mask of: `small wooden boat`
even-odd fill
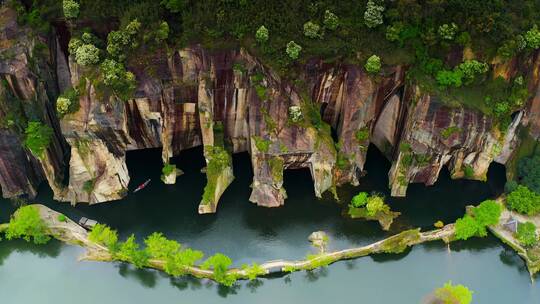
[[[86,218],[87,217],[82,217],[78,222],[79,225],[88,230],[91,230],[97,223],[97,221]]]
[[[143,189],[150,183],[151,179],[146,180],[143,184],[142,184],[137,187],[133,192],[134,193],[135,193]]]

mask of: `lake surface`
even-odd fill
[[[175,279],[155,270],[138,270],[122,263],[77,262],[83,249],[54,241],[42,247],[20,241],[0,242],[0,296],[3,303],[197,303],[418,303],[431,291],[450,280],[467,286],[474,291],[474,303],[540,303],[540,281],[531,283],[525,264],[516,254],[493,237],[453,243],[449,247],[441,242],[419,245],[399,255],[384,254],[336,263],[320,270],[268,277],[251,282],[242,281],[232,288],[221,287],[212,282],[188,277]],[[199,172],[204,165],[201,148],[184,151],[174,162],[186,173],[177,179],[177,185],[165,185],[159,181],[161,166],[159,150],[136,151],[128,153],[128,165],[132,178],[130,189],[150,178],[153,182],[145,189],[120,201],[90,206],[80,204],[75,207],[53,201],[51,190],[44,186],[36,200],[75,219],[84,216],[103,222],[118,230],[122,239],[134,233],[140,240],[156,230],[186,245],[203,251],[208,255],[221,251],[231,257],[236,265],[275,259],[300,259],[313,252],[307,238],[312,231],[325,230],[330,236],[330,250],[358,246],[370,243],[402,230],[414,227],[430,229],[435,221],[452,222],[463,215],[466,204],[476,204],[500,193],[505,181],[503,167],[494,165],[490,169],[487,182],[451,180],[447,171],[442,172],[436,186],[411,185],[406,198],[389,198],[387,174],[390,164],[371,146],[366,167],[368,172],[358,187],[344,187],[338,190],[342,203],[346,204],[358,191],[376,191],[385,195],[392,209],[403,213],[389,232],[382,232],[377,223],[346,219],[341,216],[342,206],[334,201],[330,194],[321,199],[315,198],[308,170],[297,170],[285,172],[285,187],[289,196],[283,208],[271,209],[258,207],[248,201],[252,174],[248,154],[234,155],[234,168],[236,179],[222,197],[216,215],[197,215],[197,208],[205,183],[205,176]],[[15,206],[11,201],[0,199],[0,222],[7,221]]]

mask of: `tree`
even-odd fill
[[[507,203],[510,209],[516,210],[517,212],[529,215],[534,215],[540,212],[540,195],[530,191],[526,186],[520,185],[507,196]]]
[[[357,208],[363,207],[363,206],[367,204],[368,197],[368,193],[364,192],[360,192],[352,198],[351,205],[352,207]]]
[[[251,266],[246,264],[242,265],[242,271],[243,269],[246,273],[246,277],[247,276],[249,280],[254,280],[259,276],[263,275],[267,273],[265,269],[258,264],[253,262]]]
[[[298,59],[300,53],[302,49],[302,47],[293,41],[291,41],[287,44],[286,48],[286,52],[289,57],[294,60]]]
[[[53,131],[51,127],[38,121],[30,121],[25,130],[26,137],[24,143],[25,147],[29,149],[34,156],[41,158],[49,145],[53,134]]]
[[[440,86],[445,87],[451,86],[454,87],[461,87],[462,85],[462,80],[463,74],[461,70],[457,69],[458,70],[441,70],[437,72],[436,77],[437,82]]]
[[[65,115],[68,111],[71,104],[71,102],[68,98],[62,97],[58,97],[56,103],[56,105],[57,113],[61,116]]]
[[[525,40],[528,47],[532,49],[536,49],[540,48],[540,31],[539,31],[537,26],[535,24],[530,30],[526,32],[525,36]]]
[[[531,190],[539,194],[540,194],[540,153],[536,152],[533,156],[524,158],[519,161],[517,170],[520,181],[520,183],[527,187]]]
[[[141,23],[136,19],[134,19],[123,29],[116,31],[112,31],[108,34],[107,39],[107,52],[118,61],[123,61],[127,58],[125,53],[129,50],[138,47],[138,41],[135,39],[141,27]]]
[[[74,19],[78,17],[79,13],[79,3],[76,2],[72,0],[63,0],[63,8],[64,16],[69,19]]]
[[[309,38],[315,39],[318,38],[322,38],[321,28],[318,24],[311,22],[313,21],[309,21],[305,23],[303,27],[304,29],[304,35]]]
[[[120,260],[126,261],[131,263],[138,268],[142,268],[147,265],[149,256],[146,250],[139,250],[139,244],[136,244],[135,237],[132,233],[129,238],[124,242],[119,245],[119,249],[116,255]]]
[[[232,260],[227,256],[220,253],[217,253],[206,260],[201,266],[202,269],[208,269],[212,268],[214,273],[214,279],[220,283],[225,285],[230,286],[235,282],[236,278],[233,276],[227,275],[227,271],[229,267],[232,263]]]
[[[474,218],[468,215],[465,215],[464,217],[457,220],[455,224],[455,235],[456,239],[461,240],[466,240],[471,237],[476,236],[478,232],[478,225]]]
[[[194,265],[196,261],[202,259],[204,255],[201,251],[193,250],[188,248],[183,250],[182,250],[175,253],[170,257],[167,258],[164,267],[165,272],[174,276],[178,276],[182,275],[186,273],[186,267],[190,267]]]
[[[91,44],[82,44],[81,46],[77,48],[75,55],[76,62],[80,65],[83,66],[89,66],[94,65],[98,63],[100,58],[100,50],[95,46]]]
[[[167,239],[162,233],[155,232],[147,237],[144,241],[146,245],[146,250],[151,257],[159,259],[162,259],[171,257],[180,250],[181,246],[177,241]]]
[[[118,235],[116,231],[104,224],[96,224],[92,229],[87,238],[94,243],[106,246],[112,253],[118,252]]]
[[[263,25],[261,25],[256,32],[255,36],[257,41],[258,42],[262,44],[269,40],[269,32],[267,28]]]
[[[465,79],[465,84],[469,84],[473,82],[474,80],[476,75],[479,74],[483,74],[487,72],[489,68],[487,64],[474,60],[468,60],[466,61],[461,63],[457,68],[458,69],[462,72],[463,79]]]
[[[452,24],[444,24],[440,26],[439,25],[438,32],[439,36],[444,40],[452,40],[454,39],[456,35],[458,30],[458,26],[454,23],[450,23]]]
[[[525,246],[532,246],[536,245],[538,241],[538,237],[536,231],[536,226],[531,222],[527,222],[523,223],[519,223],[517,228],[517,232],[516,234],[517,238],[520,242],[522,244]]]
[[[389,206],[385,204],[383,199],[381,196],[377,195],[371,195],[367,200],[366,208],[368,217],[369,216],[374,216],[378,213],[381,212],[385,213],[389,211]]]
[[[435,295],[437,299],[441,301],[445,304],[469,304],[472,300],[472,296],[473,292],[469,290],[466,286],[462,285],[452,285],[452,281],[448,281],[443,287],[439,288],[435,291]]]
[[[379,72],[381,68],[381,61],[380,57],[376,55],[371,55],[367,60],[365,65],[364,66],[367,72],[374,74]]]
[[[47,234],[47,228],[45,223],[39,214],[39,210],[36,206],[30,205],[28,206],[20,207],[11,218],[7,229],[5,233],[8,240],[21,238],[28,242],[32,241],[36,244],[45,244],[51,239]]]
[[[324,15],[324,19],[323,23],[326,28],[330,30],[334,30],[338,27],[339,23],[339,18],[334,13],[329,10],[326,10]]]
[[[174,13],[178,13],[182,12],[183,9],[185,4],[185,0],[162,0],[160,5],[164,5],[170,12]]]
[[[493,200],[486,200],[480,204],[473,210],[474,218],[477,224],[478,230],[477,234],[480,236],[487,236],[486,226],[495,225],[499,222],[499,220],[502,210],[501,206],[497,202]]]
[[[103,76],[103,83],[113,89],[113,90],[117,95],[120,99],[125,100],[129,99],[136,87],[136,82],[134,74],[126,70],[123,64],[112,59],[107,59],[99,66]]]
[[[383,14],[381,14],[385,11],[385,7],[383,5],[379,4],[372,0],[367,1],[366,9],[364,15],[364,20],[365,24],[370,28],[373,28],[379,25],[383,24]]]

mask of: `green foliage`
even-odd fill
[[[455,224],[455,235],[456,239],[461,240],[466,240],[478,234],[479,228],[478,224],[475,220],[474,218],[469,215],[465,215],[464,217],[457,220]]]
[[[450,126],[441,131],[441,136],[445,139],[447,139],[454,134],[460,133],[462,129],[456,126]]]
[[[257,42],[261,43],[261,44],[266,42],[269,38],[269,32],[267,28],[263,25],[261,25],[257,30],[255,35]]]
[[[298,123],[302,121],[303,120],[303,116],[301,107],[299,106],[290,106],[289,109],[289,113],[288,117],[292,123]]]
[[[143,268],[148,264],[148,260],[149,256],[146,250],[139,250],[139,244],[137,244],[135,240],[135,236],[132,234],[126,241],[119,244],[119,250],[114,254],[117,258],[123,261],[129,262],[138,268]]]
[[[381,61],[380,57],[376,55],[371,55],[367,60],[365,65],[364,66],[367,72],[374,74],[379,72],[381,68]]]
[[[74,19],[78,17],[79,15],[79,3],[76,2],[72,0],[63,0],[63,12],[65,17],[69,19]]]
[[[478,225],[478,236],[486,236],[487,232],[485,228],[488,226],[495,225],[499,222],[499,220],[502,210],[501,206],[497,202],[493,200],[486,200],[479,204],[473,211],[474,218]]]
[[[472,83],[477,75],[479,74],[483,74],[487,72],[489,68],[487,64],[474,60],[468,60],[463,62],[456,68],[461,71],[463,76],[464,82],[467,85]]]
[[[322,38],[322,31],[321,27],[317,24],[311,21],[309,21],[305,23],[303,27],[304,31],[304,35],[312,39]]]
[[[505,193],[509,193],[517,189],[518,185],[518,183],[516,181],[512,180],[508,180],[505,184],[504,190],[505,188]]]
[[[108,34],[107,41],[107,52],[114,58],[119,61],[124,61],[126,58],[126,53],[132,49],[136,48],[139,45],[136,37],[139,32],[141,27],[141,23],[136,19],[134,19],[123,29],[116,31],[112,31]]]
[[[472,296],[473,292],[463,285],[452,285],[452,281],[448,281],[443,287],[439,288],[435,291],[435,295],[437,299],[441,301],[445,304],[469,304],[472,300]]]
[[[326,10],[324,14],[324,19],[323,23],[325,27],[326,28],[330,30],[336,30],[339,25],[339,17],[329,10]]]
[[[201,251],[193,250],[191,248],[187,248],[180,251],[175,252],[170,256],[166,258],[166,263],[164,267],[165,272],[169,274],[174,276],[178,276],[182,275],[186,273],[186,268],[194,265],[196,261],[202,259],[204,255]]]
[[[355,132],[355,137],[357,141],[361,143],[369,139],[370,132],[368,127],[365,127],[360,129]]]
[[[441,38],[441,39],[448,40],[454,40],[458,30],[458,26],[454,23],[450,23],[452,24],[444,24],[438,27],[438,33]]]
[[[57,220],[60,222],[67,222],[67,219],[65,215],[64,214],[60,214],[59,216],[58,214]]]
[[[263,153],[267,153],[269,150],[271,143],[271,141],[267,139],[263,139],[262,137],[257,136],[253,136],[257,150]]]
[[[385,11],[385,7],[383,5],[384,3],[377,1],[369,0],[366,5],[366,9],[364,13],[364,21],[366,26],[370,28],[373,28],[379,25],[383,24],[383,12]]]
[[[530,216],[540,213],[540,195],[534,192],[529,190],[526,186],[520,185],[507,196],[507,204],[509,208],[523,214],[532,215]]]
[[[375,216],[378,212],[388,213],[390,210],[389,206],[385,204],[383,199],[381,196],[377,195],[371,195],[367,200],[366,208],[368,216]]]
[[[164,5],[170,12],[175,13],[181,13],[184,8],[185,4],[185,0],[161,0],[161,5]]]
[[[80,106],[79,101],[79,92],[73,88],[69,88],[60,95],[57,100],[56,105],[56,109],[59,116],[61,118],[67,114],[77,112]]]
[[[448,86],[456,87],[460,87],[462,86],[462,82],[463,74],[458,68],[457,70],[441,70],[437,72],[436,77],[437,83],[442,87],[450,87]]]
[[[89,194],[91,194],[93,192],[95,185],[95,179],[91,179],[86,181],[83,183],[83,191]]]
[[[204,203],[212,203],[214,199],[214,196],[217,185],[217,180],[220,175],[225,168],[230,165],[231,161],[230,156],[224,148],[217,146],[205,146],[205,151],[207,152],[209,160],[206,171],[207,179],[207,183],[204,190],[202,201]]]
[[[536,232],[536,226],[531,222],[526,222],[524,223],[520,223],[518,224],[516,236],[519,241],[522,245],[530,247],[536,245],[538,242],[538,236]]]
[[[246,272],[246,276],[247,276],[249,280],[254,280],[258,277],[266,274],[266,270],[262,267],[256,263],[252,263],[252,265],[245,265],[247,264],[242,265],[242,269]]]
[[[499,56],[505,59],[509,59],[511,58],[523,50],[527,47],[527,43],[523,35],[517,35],[517,36],[511,39],[504,41],[500,47],[498,48],[497,53]]]
[[[228,286],[232,286],[237,279],[233,276],[227,274],[227,270],[232,263],[232,260],[227,256],[221,253],[217,253],[206,260],[201,266],[202,269],[208,269],[212,268],[214,273],[214,277],[216,281],[224,285]]]
[[[540,31],[539,31],[537,26],[535,24],[530,30],[526,32],[525,36],[525,40],[528,47],[532,49],[536,49],[540,48]]]
[[[100,51],[97,47],[92,44],[82,44],[76,49],[75,56],[76,63],[82,66],[90,66],[95,65],[99,62],[100,58]]]
[[[167,164],[164,165],[162,169],[162,174],[165,176],[171,175],[172,173],[176,171],[176,165],[167,163]]]
[[[164,237],[162,233],[155,232],[147,237],[144,241],[146,245],[146,250],[150,257],[158,259],[166,259],[171,257],[180,250],[181,246],[179,243],[173,240],[170,240]]]
[[[293,41],[289,41],[286,46],[286,52],[289,57],[294,60],[298,59],[302,48],[301,46]]]
[[[104,224],[96,224],[88,235],[88,239],[94,243],[102,245],[106,247],[113,253],[117,252],[119,248],[118,247],[118,235],[116,231]]]
[[[24,143],[25,147],[26,147],[31,151],[33,155],[39,158],[43,157],[45,151],[49,145],[53,134],[53,130],[49,126],[37,121],[30,121],[28,125],[25,130],[26,137]]]
[[[352,198],[351,202],[351,206],[355,208],[359,208],[362,207],[367,204],[368,200],[368,193],[364,192],[360,192]]]
[[[467,178],[474,178],[474,169],[471,165],[467,164],[464,164],[463,167],[464,176]]]
[[[118,98],[125,101],[131,98],[136,87],[136,83],[135,76],[132,72],[126,71],[126,70],[123,64],[112,59],[106,59],[101,63],[100,68],[101,72],[103,76],[103,83],[114,91]]]
[[[28,242],[32,241],[36,244],[45,244],[51,239],[47,234],[47,228],[45,223],[40,216],[38,208],[35,206],[28,206],[20,207],[11,218],[7,230],[5,231],[5,235],[8,240],[21,238]]]
[[[533,156],[523,158],[519,160],[517,170],[519,182],[533,191],[540,194],[540,153],[536,152]]]

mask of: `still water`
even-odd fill
[[[419,245],[399,255],[378,255],[337,263],[321,270],[269,277],[251,282],[241,282],[232,288],[221,287],[209,281],[190,278],[173,279],[155,270],[138,270],[120,263],[77,262],[82,249],[53,241],[43,246],[37,246],[21,241],[3,241],[0,245],[0,303],[116,303],[347,303],[418,303],[432,290],[449,280],[466,285],[474,291],[474,303],[540,303],[540,281],[532,284],[523,262],[516,254],[493,237],[454,243],[449,247],[441,242]],[[487,182],[451,180],[447,171],[442,172],[437,185],[430,187],[411,185],[407,198],[387,199],[392,209],[402,213],[389,233],[381,231],[377,223],[346,219],[341,216],[342,208],[329,194],[322,199],[315,199],[309,173],[305,170],[286,171],[285,186],[289,196],[284,207],[275,209],[259,208],[248,202],[252,172],[248,154],[234,155],[234,166],[236,179],[221,199],[216,215],[197,215],[197,207],[204,188],[205,176],[199,172],[204,164],[201,148],[183,152],[174,162],[186,173],[178,178],[176,185],[166,186],[159,181],[161,167],[159,150],[129,152],[127,160],[132,179],[130,189],[152,177],[151,185],[135,195],[131,194],[124,200],[90,207],[82,204],[75,207],[53,201],[50,189],[43,188],[36,200],[75,219],[85,216],[107,224],[118,230],[122,238],[134,234],[141,239],[156,230],[188,246],[204,251],[208,255],[221,251],[231,257],[237,265],[274,259],[298,259],[313,251],[307,239],[311,232],[324,229],[330,236],[330,250],[367,244],[404,229],[415,227],[430,229],[435,221],[453,222],[464,213],[464,207],[497,195],[504,185],[504,168],[495,165],[490,168]],[[341,200],[345,204],[358,191],[377,191],[389,197],[387,188],[389,163],[372,146],[368,153],[367,176],[362,179],[360,187],[344,187],[338,190]],[[7,221],[14,207],[12,202],[0,199],[0,221]]]

